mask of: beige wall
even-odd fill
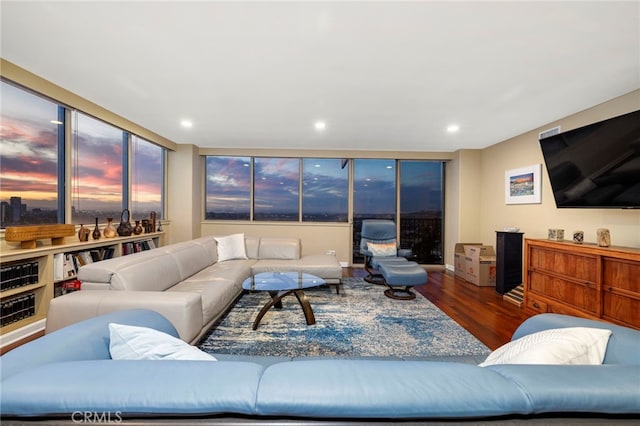
[[[202,218],[203,206],[203,158],[198,155],[198,148],[193,145],[182,144],[177,146],[176,150],[168,153],[167,166],[167,212],[166,216],[170,222],[170,232],[167,237],[167,243],[174,243],[189,240],[201,236],[200,222]]]
[[[565,230],[565,235],[576,230],[584,230],[586,242],[595,242],[596,229],[603,227],[611,230],[612,244],[621,246],[640,247],[640,210],[604,209],[557,209],[555,203],[538,141],[539,132],[561,125],[561,131],[566,131],[629,112],[640,109],[640,89],[623,96],[576,114],[545,125],[526,133],[482,150],[481,155],[481,199],[477,207],[481,215],[480,232],[481,243],[495,245],[495,231],[507,226],[518,226],[525,234],[525,238],[547,238],[547,228],[561,228]],[[504,199],[504,182],[506,170],[529,166],[542,163],[542,203],[526,205],[506,205]]]
[[[337,259],[344,264],[349,264],[351,260],[351,249],[350,244],[352,232],[351,225],[347,223],[337,224],[321,224],[275,223],[227,222],[204,221],[201,225],[203,235],[213,235],[218,236],[239,233],[255,236],[288,237],[300,238],[302,246],[302,255],[325,253],[331,250],[335,251]]]

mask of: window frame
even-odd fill
[[[122,167],[121,198],[121,208],[131,210],[132,198],[131,170],[130,155],[133,137],[135,136],[161,149],[161,199],[160,211],[156,212],[159,219],[164,219],[166,214],[167,166],[167,146],[156,142],[144,136],[124,129],[118,125],[97,117],[85,111],[70,106],[3,76],[0,81],[26,93],[44,99],[57,105],[57,113],[60,129],[57,133],[57,178],[56,223],[74,224],[74,218],[72,212],[72,185],[65,184],[72,181],[72,170],[73,128],[71,115],[76,112],[101,122],[122,132],[121,142],[122,155],[119,161]],[[106,217],[101,219],[106,223]]]

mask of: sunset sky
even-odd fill
[[[55,209],[58,195],[57,188],[58,159],[57,136],[64,126],[51,122],[58,120],[58,105],[2,81],[0,94],[2,99],[0,129],[2,144],[0,155],[0,201],[8,201],[13,196],[19,196],[29,209],[36,208]],[[122,130],[82,114],[73,112],[72,157],[72,201],[76,209],[120,211],[122,200]],[[150,202],[155,205],[160,203],[161,174],[158,174],[161,148],[144,142],[134,143],[132,157],[134,174],[131,178],[136,201],[142,204]]]

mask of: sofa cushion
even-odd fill
[[[257,261],[252,267],[252,274],[256,274],[266,272],[286,272],[295,271],[307,273],[317,276],[326,280],[340,280],[342,277],[342,269],[335,256],[322,254],[317,255],[308,255],[296,260],[268,259],[262,259]]]
[[[168,292],[180,292],[197,293],[201,296],[203,324],[206,324],[217,317],[224,313],[227,309],[241,293],[241,287],[237,282],[221,277],[217,277],[208,281],[193,279],[186,280],[169,289]]]
[[[196,337],[204,325],[202,314],[202,303],[200,294],[186,292],[179,294],[157,291],[121,291],[100,290],[96,291],[77,291],[52,299],[49,307],[46,324],[46,334],[71,324],[110,312],[132,309],[148,309],[158,312],[168,319],[177,331],[181,339],[190,342]]]
[[[415,361],[319,359],[279,363],[268,366],[261,379],[256,406],[257,414],[277,416],[288,415],[324,418],[406,418],[445,417],[476,417],[512,414],[525,414],[530,412],[530,403],[524,392],[513,382],[490,370],[472,365],[442,362],[435,363]]]
[[[91,263],[83,266],[78,270],[78,279],[83,282],[110,284],[112,276],[115,272],[121,268],[131,265],[135,265],[154,257],[162,256],[164,253],[158,250],[149,250],[129,255],[116,257],[98,262]]]
[[[300,258],[300,253],[301,251],[300,240],[297,238],[262,237],[260,242],[258,254],[258,259],[291,259],[295,260]]]
[[[632,364],[636,365],[640,364],[640,358],[637,354],[640,343],[640,331],[619,325],[601,321],[561,314],[546,313],[533,316],[527,319],[517,328],[512,337],[512,340],[543,330],[570,327],[582,327],[599,328],[611,330],[612,334],[608,341],[606,353],[603,364]]]
[[[258,253],[260,241],[260,237],[245,236],[245,242],[247,257],[250,259],[258,259]]]
[[[500,374],[523,390],[531,404],[533,413],[565,412],[600,413],[640,413],[640,366],[636,365],[495,365],[485,368]]]
[[[108,324],[115,321],[126,324],[149,327],[169,334],[173,336],[178,336],[176,329],[166,317],[154,311],[146,309],[137,309],[133,310],[121,310],[97,316],[93,315],[88,319],[74,323],[58,330],[48,332],[43,336],[9,351],[0,357],[0,375],[4,384],[5,379],[20,372],[45,364],[55,362],[67,362],[81,360],[110,359],[108,343],[109,339],[109,333]],[[53,301],[57,301],[66,297],[56,297]],[[87,292],[75,292],[68,295],[79,294]]]
[[[211,265],[213,262],[212,256],[205,246],[188,241],[188,242],[173,244],[160,248],[160,250],[164,251],[174,257],[180,273],[180,278],[183,280],[191,276],[204,268]]]
[[[116,290],[147,291],[163,291],[181,281],[180,271],[175,258],[167,253],[162,253],[152,257],[138,258],[139,263],[132,263],[119,268],[113,272],[111,279],[111,289]]]
[[[168,361],[147,360],[129,361],[116,361],[110,360],[98,360],[54,363],[31,369],[2,382],[1,403],[3,416],[17,415],[30,416],[72,415],[76,411],[75,417],[67,417],[67,421],[81,418],[82,412],[110,414],[112,423],[119,423],[118,414],[127,417],[143,414],[163,415],[236,413],[249,415],[253,414],[257,390],[263,369],[259,364],[246,362]]]
[[[204,247],[207,251],[211,257],[210,265],[217,261],[217,243],[214,236],[202,236],[204,237],[197,238],[191,241],[192,243],[200,245]]]
[[[583,327],[571,327],[567,328],[545,330],[531,334],[510,342],[493,351],[480,366],[484,367],[497,364],[583,364],[596,365],[601,364],[604,358],[608,341],[611,334],[611,330]]]
[[[218,254],[218,262],[222,262],[227,260],[240,259],[247,259],[245,240],[244,234],[240,233],[238,234],[234,234],[222,237],[216,237]]]
[[[257,262],[252,259],[242,260],[238,259],[223,262],[219,262],[206,268],[195,275],[189,278],[190,281],[195,280],[200,281],[214,279],[223,279],[232,281],[237,284],[237,288],[241,290],[241,285],[243,281],[251,275],[251,267]]]
[[[214,357],[183,341],[166,333],[146,327],[133,326],[114,323],[109,323],[110,338],[109,349],[112,360],[192,360],[217,361]]]

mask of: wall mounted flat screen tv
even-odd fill
[[[640,209],[640,110],[544,138],[539,140],[557,208],[629,208]]]

